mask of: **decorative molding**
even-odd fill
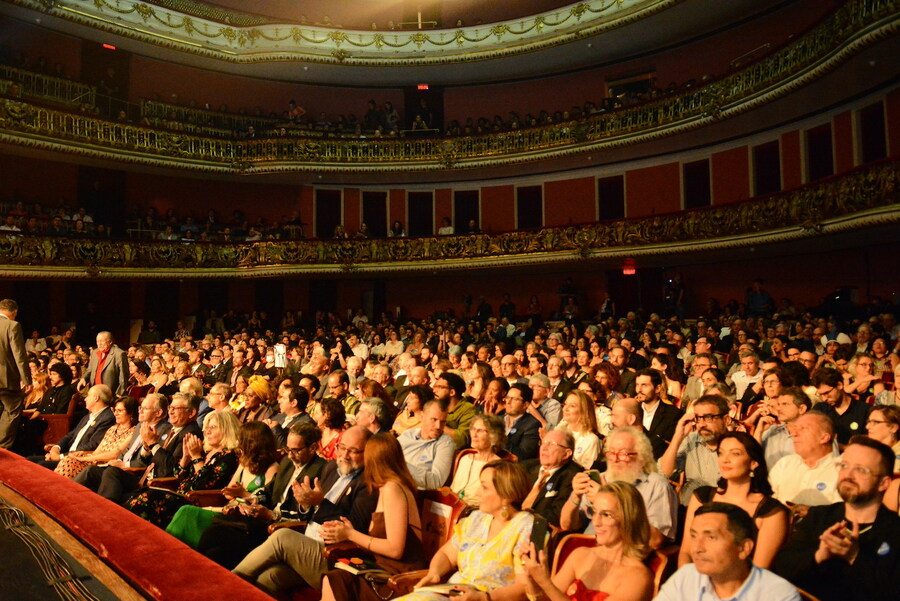
[[[593,115],[585,120],[476,137],[376,139],[356,138],[283,138],[236,140],[185,132],[162,131],[11,100],[0,101],[0,141],[21,146],[121,162],[220,174],[427,172],[513,165],[606,150],[686,132],[744,113],[785,96],[827,74],[864,49],[896,33],[900,22],[900,0],[853,0],[843,5],[819,26],[763,59],[703,86],[632,107]]]
[[[209,15],[232,23],[224,23],[178,10],[179,2],[164,2],[155,5],[136,0],[5,0],[10,3],[89,27],[157,46],[237,64],[292,60],[316,63],[373,66],[414,66],[447,64],[491,59],[526,53],[567,43],[623,26],[678,4],[684,0],[592,0],[580,2],[540,14],[506,21],[456,29],[383,31],[339,29],[291,23],[263,23],[221,11]]]
[[[237,244],[62,239],[0,234],[0,276],[8,278],[76,279],[251,278],[324,274],[365,274],[464,270],[513,266],[521,267],[623,257],[636,257],[741,248],[900,223],[900,162],[884,162],[796,190],[740,203],[662,216],[491,235],[325,241],[271,241]]]

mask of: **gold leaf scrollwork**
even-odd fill
[[[232,45],[237,37],[237,35],[234,29],[230,27],[226,27],[221,30],[222,36]]]
[[[154,13],[153,9],[149,6],[145,4],[137,4],[135,8],[137,13],[142,19],[145,23],[152,17]]]
[[[508,31],[507,25],[500,23],[502,24],[497,24],[491,27],[491,33],[498,38],[498,40],[502,38],[504,34]]]
[[[587,11],[589,7],[585,4],[579,4],[571,9],[571,14],[579,21]]]
[[[373,42],[376,48],[381,49],[384,45],[385,39],[383,33],[376,33],[373,38]]]
[[[415,32],[411,37],[412,41],[416,44],[417,47],[421,48],[424,43],[428,41],[428,35],[422,32]]]
[[[350,57],[350,53],[342,49],[336,49],[331,52],[331,55],[339,61],[342,62]]]
[[[34,113],[34,107],[28,104],[11,100],[6,100],[4,103],[5,110],[9,117],[17,121],[21,121],[31,117]]]
[[[462,30],[457,30],[455,34],[455,38],[458,45],[461,46],[465,43],[466,39],[465,32]]]
[[[441,157],[441,164],[447,168],[451,168],[457,163],[459,154],[458,149],[455,143],[449,140],[446,140],[441,143],[440,151]]]
[[[331,31],[328,35],[329,39],[331,39],[335,44],[339,46],[343,42],[347,40],[347,36],[346,33],[339,31]]]
[[[190,17],[183,17],[182,26],[184,31],[187,35],[192,37],[196,30],[193,21]]]

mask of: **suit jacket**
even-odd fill
[[[23,332],[19,322],[9,319],[4,315],[0,315],[0,390],[11,390],[18,394],[21,390],[22,383],[32,385],[31,373],[28,365]]]
[[[556,389],[550,397],[562,404],[564,403],[567,396],[575,387],[569,380],[563,378],[558,385]]]
[[[152,454],[140,453],[142,465],[154,464],[153,477],[168,477],[173,476],[175,467],[181,460],[183,453],[183,446],[182,441],[185,435],[189,433],[202,438],[202,433],[196,421],[192,420],[178,432],[174,434],[174,439],[169,442],[169,438],[173,435],[171,429],[161,436],[158,446],[154,445]]]
[[[674,435],[679,420],[683,414],[681,410],[674,406],[660,401],[650,425],[649,429],[646,433],[650,439],[653,450],[654,457],[657,459],[663,455]]]
[[[620,374],[621,378],[620,384],[616,391],[629,397],[633,397],[635,393],[635,385],[636,373],[627,369]]]
[[[117,458],[122,461],[136,439],[140,438],[140,424],[138,424],[129,440],[128,444]],[[141,457],[141,448],[140,445],[132,455],[128,467],[146,467],[147,463],[142,462]],[[171,425],[166,421],[160,421],[155,426],[157,431],[161,436],[167,434],[171,429]]]
[[[582,471],[582,467],[571,460],[552,474],[547,483],[539,492],[537,498],[532,506],[532,510],[546,519],[549,523],[558,528],[560,524],[560,514],[563,506],[572,493],[572,480],[576,474]],[[532,489],[539,477],[541,466],[539,460],[535,459],[524,463]]]
[[[216,366],[209,368],[205,375],[205,384],[210,387],[216,383],[227,382],[231,371],[231,368],[227,366],[223,362]]]
[[[291,477],[295,468],[294,464],[289,457],[285,457],[280,463],[279,468],[275,476],[266,486],[266,496],[267,504],[271,510],[279,503],[286,489],[290,487],[292,481]],[[322,470],[328,462],[316,454],[311,461],[303,468],[294,481],[302,482],[307,476],[311,484],[320,476]],[[300,510],[292,493],[288,493],[287,498],[281,506],[282,514],[297,514]]]
[[[507,450],[516,456],[520,462],[536,458],[538,454],[538,450],[540,443],[539,430],[541,426],[540,422],[528,413],[526,413],[519,417],[510,431],[507,436]]]
[[[89,427],[78,443],[77,447],[71,448],[73,443],[79,432],[90,420],[90,414],[84,416],[75,427],[58,442],[56,444],[60,449],[60,453],[66,453],[73,450],[84,451],[91,451],[96,449],[108,429],[115,424],[115,419],[111,408],[107,407],[99,413],[92,426]]]
[[[335,505],[326,499],[317,507],[306,512],[301,512],[300,517],[320,524],[330,520],[336,519],[340,516],[347,517],[357,531],[367,532],[373,514],[377,505],[378,492],[369,492],[362,479],[363,471],[361,468]],[[335,461],[329,461],[322,469],[319,478],[322,490],[326,495],[340,476]]]
[[[128,359],[126,353],[116,345],[112,345],[102,369],[101,379],[102,383],[108,386],[116,397],[126,394],[129,375]],[[96,349],[91,352],[89,364],[87,369],[84,373],[83,378],[89,385],[93,385],[96,378],[96,373],[99,362]]]
[[[275,436],[278,448],[282,448],[286,446],[287,438],[290,426],[296,424],[309,423],[315,425],[313,419],[306,412],[302,412],[293,419],[287,427],[283,426],[287,416],[281,413],[274,415],[271,419],[277,423],[272,429],[273,435]]]

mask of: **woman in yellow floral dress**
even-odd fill
[[[73,451],[62,457],[55,470],[55,472],[72,479],[89,466],[104,463],[115,459],[131,442],[137,420],[137,401],[130,397],[119,397],[114,406],[115,424],[108,429],[95,451]]]

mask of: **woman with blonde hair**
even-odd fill
[[[453,572],[448,581],[458,596],[452,598],[466,601],[479,601],[490,598],[503,599],[519,599],[525,594],[525,575],[520,557],[528,548],[535,519],[533,514],[520,508],[531,488],[526,471],[520,464],[507,461],[496,461],[486,464],[479,474],[482,488],[480,508],[456,525],[453,536],[432,558],[427,573],[416,585],[417,589],[441,582],[449,572]],[[446,601],[448,595],[424,590],[418,590],[401,598],[405,601]]]
[[[845,386],[845,392],[862,401],[866,401],[871,397],[876,397],[886,389],[880,375],[876,375],[875,368],[875,362],[872,357],[865,353],[857,353],[850,362],[848,366],[848,372],[844,374]]]
[[[571,431],[575,440],[575,447],[573,451],[573,460],[585,469],[590,469],[600,454],[602,445],[599,436],[595,408],[593,401],[584,391],[576,389],[568,393],[562,408],[562,419],[556,428]]]
[[[471,447],[475,452],[465,454],[460,458],[454,474],[450,489],[468,505],[475,508],[479,507],[480,482],[479,475],[483,467],[487,464],[501,459],[500,453],[503,453],[506,442],[505,424],[503,418],[493,415],[479,415],[470,424]]]
[[[123,504],[128,510],[161,527],[165,527],[180,508],[188,503],[185,495],[191,491],[222,488],[231,480],[239,462],[236,450],[240,447],[239,438],[240,425],[234,415],[227,411],[215,411],[206,415],[203,428],[203,440],[191,434],[184,435],[182,445],[182,457],[176,468],[175,474],[179,482],[174,492],[161,489],[145,487],[132,494]]]
[[[547,556],[542,550],[539,554],[532,543],[521,559],[527,575],[526,593],[530,599],[545,598],[554,601],[586,600],[597,601],[650,601],[653,595],[653,575],[642,561],[649,554],[650,525],[642,497],[633,485],[623,482],[611,482],[601,486],[594,499],[592,520],[595,528],[596,546],[574,549],[555,575],[549,576]]]
[[[157,355],[155,355],[150,358],[150,374],[146,381],[146,383],[154,385],[154,390],[158,390],[169,382],[169,373],[164,359]]]
[[[25,398],[24,403],[24,409],[36,409],[41,403],[45,394],[51,387],[49,374],[37,370],[32,377],[32,389]]]
[[[387,572],[394,574],[422,568],[425,563],[424,551],[421,542],[421,524],[415,498],[416,485],[408,469],[401,446],[395,437],[387,432],[373,435],[367,442],[365,450],[363,480],[371,492],[379,491],[377,504],[367,533],[356,531],[346,517],[323,524],[322,533],[326,545],[348,540],[372,553],[376,564]],[[322,601],[380,601],[383,597],[363,578],[338,569],[325,573],[322,585]]]

